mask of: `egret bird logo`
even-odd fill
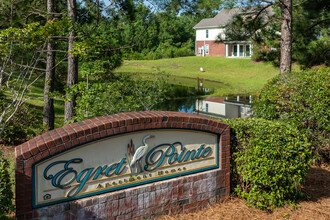
[[[137,148],[131,161],[130,164],[131,170],[134,164],[136,168],[136,171],[138,171],[138,167],[140,171],[140,173],[144,171],[143,170],[142,166],[141,161],[143,157],[147,152],[148,148],[148,144],[146,142],[147,139],[155,137],[154,135],[148,135],[144,137],[142,141],[144,145]],[[128,148],[128,152],[132,155],[133,153],[133,149],[134,149],[132,141],[131,142],[131,147],[129,144]],[[135,172],[137,173],[139,172]]]

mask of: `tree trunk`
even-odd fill
[[[43,120],[43,124],[47,126],[49,130],[55,129],[54,128],[54,121],[55,117],[54,112],[54,101],[53,99],[49,97],[49,93],[53,92],[54,90],[55,67],[55,45],[53,42],[49,41],[47,45],[47,56],[46,73],[45,77],[44,94],[44,99]],[[53,18],[54,8],[54,0],[47,0],[47,12],[49,13],[48,18],[48,19],[52,19]]]
[[[280,73],[283,74],[291,71],[292,55],[292,0],[282,0],[280,4],[281,6],[281,12],[282,16],[281,23],[281,50],[280,69]]]
[[[78,58],[73,55],[69,53],[68,56],[68,66],[67,85],[68,87],[72,87],[73,85],[77,84],[78,80]],[[76,96],[70,97],[69,98],[67,93],[66,97],[71,99],[70,100],[65,102],[65,124],[67,124],[70,119],[74,116],[74,108],[76,104],[75,101]],[[67,0],[67,5],[70,19],[73,24],[76,22],[77,13],[76,0]],[[68,49],[70,52],[73,48],[73,45],[75,34],[76,33],[72,30],[69,34],[68,45]]]

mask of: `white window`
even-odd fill
[[[241,107],[241,114],[244,114],[244,107]]]
[[[250,51],[250,45],[246,45],[246,52],[245,53],[247,57],[250,57],[251,56]]]
[[[206,105],[206,112],[208,112],[208,107],[209,107],[207,102]]]
[[[202,47],[199,47],[198,50],[198,54],[202,54]]]
[[[246,114],[249,115],[251,114],[251,110],[248,106],[246,109]]]
[[[209,45],[205,45],[205,54],[209,54]]]
[[[206,38],[209,38],[209,30],[206,30]]]

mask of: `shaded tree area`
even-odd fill
[[[150,0],[143,3],[143,1],[134,1],[131,10],[134,16],[129,16],[125,15],[121,16],[112,12],[110,13],[114,18],[114,24],[121,33],[124,44],[128,44],[133,41],[133,47],[126,51],[124,55],[125,59],[155,59],[194,55],[195,39],[195,33],[192,28],[202,19],[214,17],[217,13],[225,7],[229,7],[233,5],[227,4],[222,0],[218,0],[214,1],[206,0],[193,1],[189,0],[176,0],[158,1]],[[125,22],[129,19],[130,23]]]
[[[42,130],[42,120],[37,120],[41,117],[26,103],[31,101],[35,96],[35,91],[32,90],[37,82],[41,82],[44,78],[44,74],[53,71],[55,66],[55,56],[48,60],[49,53],[55,51],[54,47],[49,47],[50,42],[56,44],[51,40],[53,34],[60,38],[65,37],[69,24],[61,13],[47,13],[46,4],[42,5],[38,4],[38,1],[17,1],[2,1],[1,13],[0,44],[0,51],[1,107],[1,116],[0,123],[1,129],[0,136],[10,142],[21,141],[34,135]],[[56,65],[63,65],[64,60],[62,55],[58,55]],[[51,59],[53,67],[48,64]],[[68,53],[63,49],[63,54]]]
[[[54,1],[50,0],[41,3],[40,1],[6,0],[1,2],[0,29],[0,72],[1,98],[0,133],[1,139],[7,143],[18,143],[47,129],[53,129],[55,125],[55,117],[54,98],[65,101],[64,115],[66,123],[100,115],[132,110],[149,110],[162,99],[165,88],[164,80],[160,76],[149,86],[146,80],[130,76],[121,77],[113,74],[113,70],[122,63],[123,57],[127,57],[130,52],[143,48],[153,48],[157,42],[148,39],[145,35],[152,37],[158,33],[161,25],[164,30],[169,23],[165,24],[152,18],[154,14],[141,1],[119,0],[110,1],[88,0],[81,1],[71,0]],[[39,89],[43,89],[43,117],[35,111],[38,107],[31,104],[31,100],[39,99]],[[102,105],[94,106],[85,100],[92,97],[96,100],[105,100]],[[171,42],[179,42],[181,37],[173,37],[170,33]],[[136,98],[141,99],[138,104],[133,102]],[[172,34],[178,30],[174,28]],[[105,89],[112,89],[111,93]]]

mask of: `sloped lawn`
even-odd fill
[[[194,87],[198,84],[196,78],[199,77],[204,79],[204,87],[214,89],[215,91],[214,95],[219,96],[233,94],[254,94],[263,87],[264,84],[270,79],[279,73],[279,69],[268,63],[256,63],[249,59],[240,59],[220,57],[194,57],[184,57],[168,59],[152,60],[138,60],[124,61],[123,65],[115,71],[117,72],[126,73],[139,73],[143,76],[149,75],[156,72],[164,72],[169,74],[169,80],[171,83]],[[199,71],[201,66],[203,68],[204,72]]]

